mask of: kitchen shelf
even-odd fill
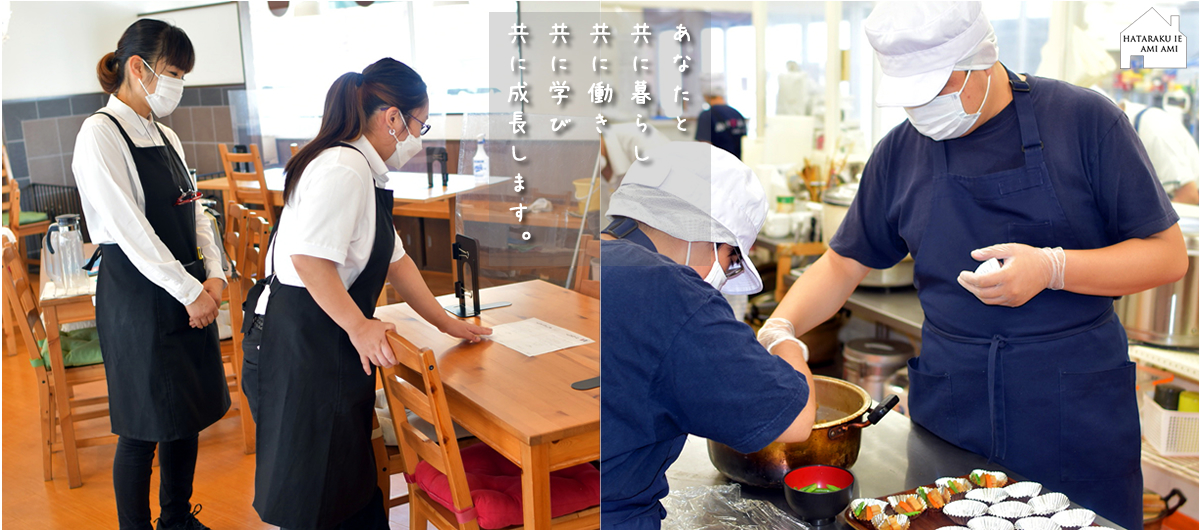
[[[1141,345],[1129,345],[1129,355],[1132,361],[1153,365],[1194,381],[1200,380],[1200,357],[1194,352],[1185,352],[1169,350]]]
[[[1200,458],[1194,457],[1169,457],[1163,456],[1151,445],[1143,439],[1141,455],[1143,462],[1159,468],[1174,476],[1193,484],[1200,482]]]

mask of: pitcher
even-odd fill
[[[65,214],[55,217],[56,223],[49,227],[45,239],[47,254],[47,272],[56,285],[64,289],[73,290],[85,288],[87,281],[87,275],[83,267],[83,244],[78,214]]]

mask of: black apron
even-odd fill
[[[220,352],[216,322],[202,329],[191,328],[186,307],[160,287],[144,277],[117,244],[100,245],[104,260],[99,272],[96,300],[97,328],[106,371],[112,432],[123,437],[146,441],[165,442],[192,437],[225,415],[231,404]],[[136,147],[118,121],[107,113],[99,112],[112,120],[126,141],[137,170],[145,201],[144,215],[155,234],[192,276],[203,283],[207,276],[196,242],[195,203],[174,204],[181,194],[180,184],[191,180],[181,160],[156,124],[164,146]]]
[[[327,315],[305,288],[283,285],[277,279],[272,281],[262,331],[258,363],[257,447],[254,507],[264,522],[292,530],[323,529],[334,527],[365,508],[377,489],[377,473],[371,442],[375,395],[375,375],[364,374],[358,353],[346,332]],[[395,238],[392,211],[393,191],[375,187],[376,229],[372,251],[363,271],[347,290],[366,318],[372,318],[390,266]]]
[[[960,271],[977,263],[969,258],[971,250],[1007,241],[1042,247],[1080,248],[1052,184],[1028,84],[1009,71],[1025,160],[1023,167],[975,177],[954,176],[947,168],[944,142],[936,142],[930,175],[936,192],[922,246],[917,253],[915,273],[923,306],[949,307],[953,322],[926,312],[921,355],[908,361],[911,418],[940,437],[1040,483],[1130,530],[1141,525],[1140,437],[1135,388],[1135,365],[1128,360],[1126,336],[1112,309],[1112,298],[1045,289],[1020,308],[986,306],[955,281]],[[1062,329],[1052,333],[1037,331],[1047,319],[1064,321]],[[984,335],[970,330],[991,329],[1000,321],[1004,334]]]

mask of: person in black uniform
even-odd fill
[[[715,80],[705,86],[704,98],[709,107],[699,114],[695,140],[709,143],[732,154],[740,160],[742,139],[747,133],[747,127],[745,119],[737,110],[726,104],[724,96],[724,88],[721,80]]]
[[[225,283],[218,244],[196,200],[199,196],[183,161],[182,145],[173,131],[153,121],[172,113],[182,95],[184,75],[192,69],[195,60],[192,44],[183,31],[162,21],[143,19],[128,27],[114,51],[103,56],[96,69],[102,88],[111,95],[106,106],[85,120],[76,140],[73,168],[92,238],[103,257],[95,300],[99,338],[104,357],[112,431],[119,436],[112,473],[120,529],[151,529],[149,494],[152,461],[157,446],[160,465],[160,514],[156,529],[207,530],[197,519],[190,503],[199,432],[222,417],[231,405],[214,322]]]
[[[396,362],[384,335],[395,327],[373,318],[376,302],[387,279],[414,311],[444,333],[475,342],[491,330],[455,319],[436,302],[396,233],[392,220],[393,192],[386,188],[389,167],[399,168],[421,150],[420,136],[428,131],[428,95],[422,78],[407,65],[386,57],[363,70],[342,75],[328,91],[320,131],[286,164],[285,205],[268,252],[270,282],[264,292],[245,306],[254,313],[244,343],[244,388],[258,425],[254,506],[263,521],[291,530],[310,529],[387,530],[388,524],[370,442],[376,381],[372,365],[389,367]]]

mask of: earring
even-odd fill
[[[396,131],[394,130],[396,129],[390,129],[389,127],[389,135],[395,136]]]

